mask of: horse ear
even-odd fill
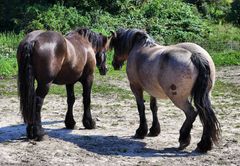
[[[133,40],[134,42],[137,41],[138,41],[144,38],[147,38],[147,36],[145,32],[143,31],[139,31],[135,33]]]
[[[117,36],[116,32],[112,31],[110,31],[111,33],[111,37],[116,38]]]
[[[106,37],[106,42],[105,46],[106,50],[112,49],[111,48],[111,44],[112,36],[108,37]]]

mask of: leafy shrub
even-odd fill
[[[53,5],[53,6],[42,12],[37,12],[40,11],[36,8],[31,8],[28,10],[31,14],[34,10],[37,15],[37,17],[32,20],[25,29],[25,30],[34,29],[45,29],[57,31],[64,33],[76,27],[80,26],[88,26],[89,24],[89,19],[85,16],[81,16],[78,12],[75,7],[70,7],[68,8],[58,4]]]
[[[16,49],[20,41],[23,37],[23,34],[21,33],[18,35],[17,35],[13,33],[1,33],[0,36],[0,58],[12,58],[16,56]]]
[[[178,0],[174,1],[162,0],[152,0],[143,7],[143,14],[147,19],[146,28],[153,36],[157,36],[161,35],[164,39],[166,43],[170,43],[184,41],[189,41],[200,40],[208,36],[208,32],[209,30],[202,20],[198,13],[197,13],[195,9],[184,3]]]
[[[229,24],[220,25],[214,24],[209,24],[209,27],[211,27],[211,32],[210,30],[209,36],[207,40],[206,39],[200,42],[199,44],[211,52],[218,52],[216,53],[223,52],[230,52],[234,50],[239,51],[240,51],[240,37],[239,32],[240,34],[240,29],[233,26]]]
[[[232,52],[216,53],[211,54],[213,59],[216,66],[220,66],[233,65],[240,65],[240,52],[238,51],[230,51]]]
[[[231,9],[229,15],[229,20],[233,23],[239,26],[240,26],[240,0],[234,0],[232,4],[231,5]]]

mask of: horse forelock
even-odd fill
[[[111,42],[110,44],[110,48],[114,48],[118,50],[118,53],[122,55],[129,52],[133,47],[136,44],[143,46],[151,46],[155,45],[155,41],[145,32],[141,30],[135,29],[118,29],[120,30],[116,31],[116,37],[113,37]]]

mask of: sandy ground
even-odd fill
[[[213,98],[213,104],[217,105],[232,102],[237,103],[227,109],[220,107],[215,108],[217,116],[222,126],[222,140],[219,146],[214,146],[214,149],[205,154],[200,154],[193,151],[201,138],[202,126],[198,118],[195,122],[192,131],[192,137],[191,144],[183,151],[177,151],[178,144],[179,130],[185,118],[183,112],[177,108],[169,101],[158,101],[159,110],[158,114],[161,125],[161,134],[157,137],[147,137],[143,140],[131,139],[139,125],[135,99],[121,100],[115,95],[107,96],[95,95],[92,96],[92,113],[97,124],[97,128],[93,130],[84,130],[81,122],[82,116],[82,97],[77,97],[74,107],[74,114],[78,128],[74,130],[68,130],[64,128],[64,119],[67,107],[66,102],[66,98],[52,95],[47,96],[43,107],[42,114],[43,125],[48,135],[46,139],[42,142],[28,141],[25,138],[25,126],[22,122],[21,116],[19,112],[19,102],[17,97],[6,97],[0,96],[0,165],[81,165],[197,165],[240,165],[240,101],[232,101],[231,98],[226,98],[219,96]],[[227,82],[235,83],[240,88],[240,71],[239,67],[218,69],[218,78]],[[149,126],[150,128],[152,118],[148,103],[146,101],[146,112]],[[130,91],[126,79],[121,86],[125,86]]]

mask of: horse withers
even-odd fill
[[[157,115],[157,103],[156,98],[165,99],[169,98],[177,107],[184,111],[186,118],[180,130],[179,144],[180,143],[179,149],[181,150],[187,147],[190,143],[191,138],[190,133],[193,123],[198,114],[203,126],[203,132],[201,140],[198,144],[196,150],[200,152],[206,152],[212,149],[212,143],[217,144],[220,136],[220,125],[211,106],[210,97],[210,93],[215,81],[215,67],[213,61],[208,53],[203,48],[196,44],[192,43],[180,43],[175,45],[163,46],[156,43],[154,41],[148,34],[143,31],[135,29],[121,29],[115,32],[112,32],[110,47],[114,49],[114,55],[112,63],[114,69],[120,69],[126,59],[127,61],[127,75],[130,83],[130,87],[136,99],[138,109],[140,118],[140,126],[136,131],[135,138],[144,138],[148,132],[148,127],[146,122],[144,101],[143,96],[143,91],[147,91],[150,96],[150,107],[153,117],[152,125],[150,129],[149,136],[157,136],[160,132],[160,126]],[[195,108],[192,105],[192,98],[194,102]]]
[[[68,107],[65,119],[65,126],[69,129],[73,129],[76,123],[73,116],[73,105],[75,101],[74,88],[74,84],[77,82],[81,82],[83,89],[83,100],[84,112],[82,121],[85,128],[90,129],[95,128],[95,122],[92,118],[90,108],[92,83],[93,83],[95,67],[97,66],[101,75],[105,75],[107,71],[106,62],[106,57],[107,43],[108,39],[104,36],[96,33],[86,28],[80,28],[71,32],[64,36],[57,32],[51,31],[43,31],[39,30],[31,32],[20,42],[17,52],[18,70],[18,91],[20,98],[20,108],[24,121],[27,125],[27,137],[31,139],[41,140],[44,135],[44,130],[41,123],[41,109],[44,99],[48,92],[51,85],[52,84],[66,85]],[[37,86],[35,90],[34,82],[37,81]]]

